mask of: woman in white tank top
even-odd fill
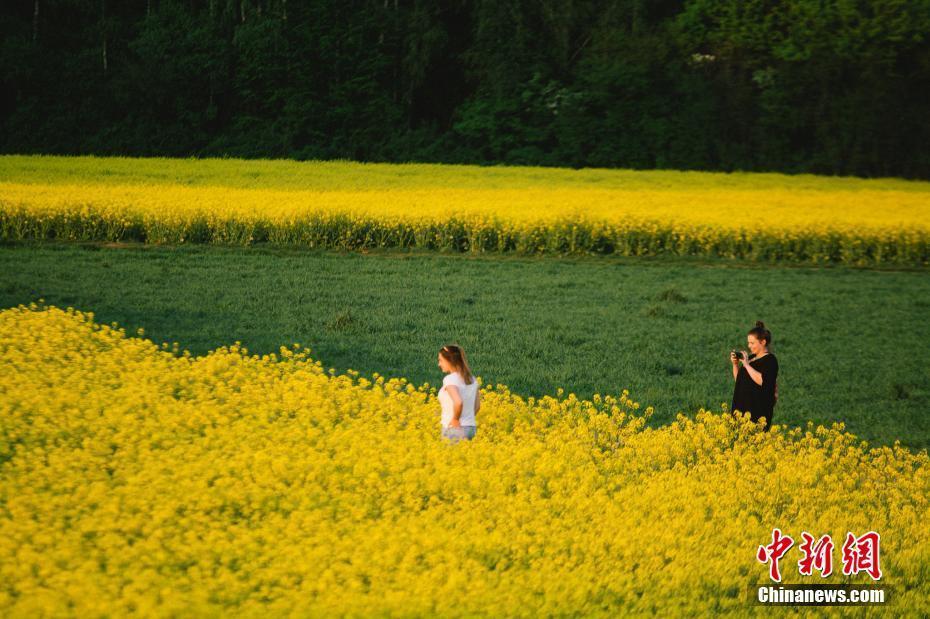
[[[442,437],[454,442],[464,438],[469,440],[475,436],[477,428],[476,415],[480,407],[480,393],[477,382],[473,376],[467,362],[463,349],[455,344],[442,347],[438,355],[438,364],[441,370],[447,374],[443,380],[443,385],[438,392],[438,396],[442,411],[441,416]]]

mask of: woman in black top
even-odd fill
[[[749,331],[747,337],[747,344],[751,354],[747,357],[745,351],[731,352],[732,371],[735,382],[731,411],[749,412],[753,423],[762,418],[766,420],[765,430],[770,430],[774,406],[777,396],[776,383],[778,371],[778,363],[776,357],[767,349],[772,340],[772,335],[765,327],[763,322],[759,321],[754,328]]]

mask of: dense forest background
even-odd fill
[[[930,0],[446,0],[4,0],[0,5],[0,151],[11,153],[268,157],[599,167],[756,170],[930,179]]]

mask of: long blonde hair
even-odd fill
[[[464,350],[460,346],[454,345],[448,345],[441,348],[439,354],[450,363],[455,370],[459,372],[466,384],[471,384],[473,380],[472,374],[468,364]]]

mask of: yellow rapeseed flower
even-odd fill
[[[201,356],[180,355],[93,319],[92,313],[33,304],[0,311],[0,615],[7,617],[164,615],[311,616],[582,616],[752,614],[751,585],[768,582],[768,569],[755,558],[775,526],[793,536],[880,532],[884,582],[895,587],[894,614],[930,614],[930,458],[899,446],[870,448],[840,425],[761,431],[747,419],[703,410],[660,428],[649,427],[627,392],[594,398],[523,398],[500,386],[484,386],[476,439],[450,446],[440,441],[436,390],[398,378],[330,373],[304,349],[251,357],[239,341]],[[782,563],[785,583],[872,583],[868,575],[799,576],[791,553]]]

